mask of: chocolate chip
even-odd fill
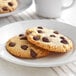
[[[60,37],[60,39],[66,39],[64,37]]]
[[[23,50],[27,50],[28,46],[27,45],[23,45],[21,47]]]
[[[34,36],[33,39],[35,40],[39,40],[40,38],[40,36]]]
[[[2,11],[7,11],[9,9],[6,7],[1,8],[4,10]]]
[[[24,34],[20,34],[19,37],[24,36]]]
[[[59,34],[59,32],[58,31],[54,31],[55,34]]]
[[[36,58],[37,54],[34,50],[30,49],[30,55],[34,58]]]
[[[50,35],[50,37],[57,37],[54,35]]]
[[[38,33],[43,33],[43,31],[42,30],[38,30]]]
[[[43,42],[50,42],[48,38],[46,37],[44,37],[42,38]]]
[[[27,37],[25,36],[23,37],[21,37],[20,40],[27,40]]]
[[[12,2],[8,2],[9,7],[10,6],[13,6],[13,3]]]
[[[17,43],[11,42],[9,44],[10,47],[14,47],[16,44]]]
[[[67,40],[63,39],[62,38],[61,43],[66,44],[68,44]]]
[[[43,27],[38,27],[39,29],[43,29]]]

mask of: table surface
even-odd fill
[[[50,68],[52,67],[46,68],[33,68],[21,66],[8,62],[4,60],[0,59],[0,76],[76,76],[76,62],[71,63],[57,67],[56,67]],[[38,19],[43,19],[43,18],[36,15],[34,4],[30,7],[30,8],[25,11],[22,12],[8,17],[0,18],[0,27],[1,27],[10,23],[16,22],[19,21],[27,20]],[[74,5],[74,6],[62,12],[62,14],[60,18],[54,20],[58,20],[58,21],[70,24],[76,26],[76,20],[75,22],[76,18],[76,5]],[[52,20],[54,19],[50,19],[48,20]]]

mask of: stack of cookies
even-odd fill
[[[14,56],[21,58],[30,58],[28,59],[37,58],[45,57],[49,55],[51,55],[49,54],[53,52],[54,53],[65,53],[71,51],[73,48],[73,44],[71,40],[67,37],[61,34],[57,31],[50,29],[48,29],[44,27],[33,27],[35,28],[30,28],[26,30],[25,34],[21,34],[12,38],[7,41],[6,46],[7,51]]]
[[[17,8],[18,4],[17,0],[0,0],[0,14],[12,12],[13,11]]]

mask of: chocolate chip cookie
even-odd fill
[[[11,12],[15,10],[17,8],[18,4],[17,0],[0,0],[0,14],[5,13]]]
[[[59,32],[52,29],[49,29],[42,27],[39,26],[39,27],[30,28],[26,30],[26,33],[28,41],[33,44],[44,49],[49,50],[47,51],[59,52],[63,52],[61,53],[66,52],[67,52],[71,50],[72,48],[73,50],[73,44],[71,40],[67,37],[59,33]]]
[[[8,52],[17,57],[22,58],[31,58],[29,59],[35,58],[39,58],[44,57],[50,54],[49,53],[49,52],[36,46],[31,44],[28,42],[26,37],[22,34],[18,35],[20,36],[16,36],[8,40],[8,42],[6,44],[6,48]]]

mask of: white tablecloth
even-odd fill
[[[63,65],[59,67],[49,68],[51,67],[47,68],[33,68],[21,66],[14,64],[11,63],[4,60],[0,59],[0,76],[76,76],[76,62],[71,63],[64,65]],[[33,4],[30,8],[25,11],[22,12],[18,14],[16,14],[12,16],[1,18],[0,19],[0,27],[1,27],[10,23],[16,22],[19,21],[27,20],[36,19],[43,19],[43,18],[36,15],[34,6]],[[64,22],[69,24],[76,25],[76,20],[75,22],[76,18],[76,4],[75,6],[62,12],[61,18],[57,19],[54,20],[57,20],[61,22]],[[49,20],[53,20],[54,19],[49,19]]]

